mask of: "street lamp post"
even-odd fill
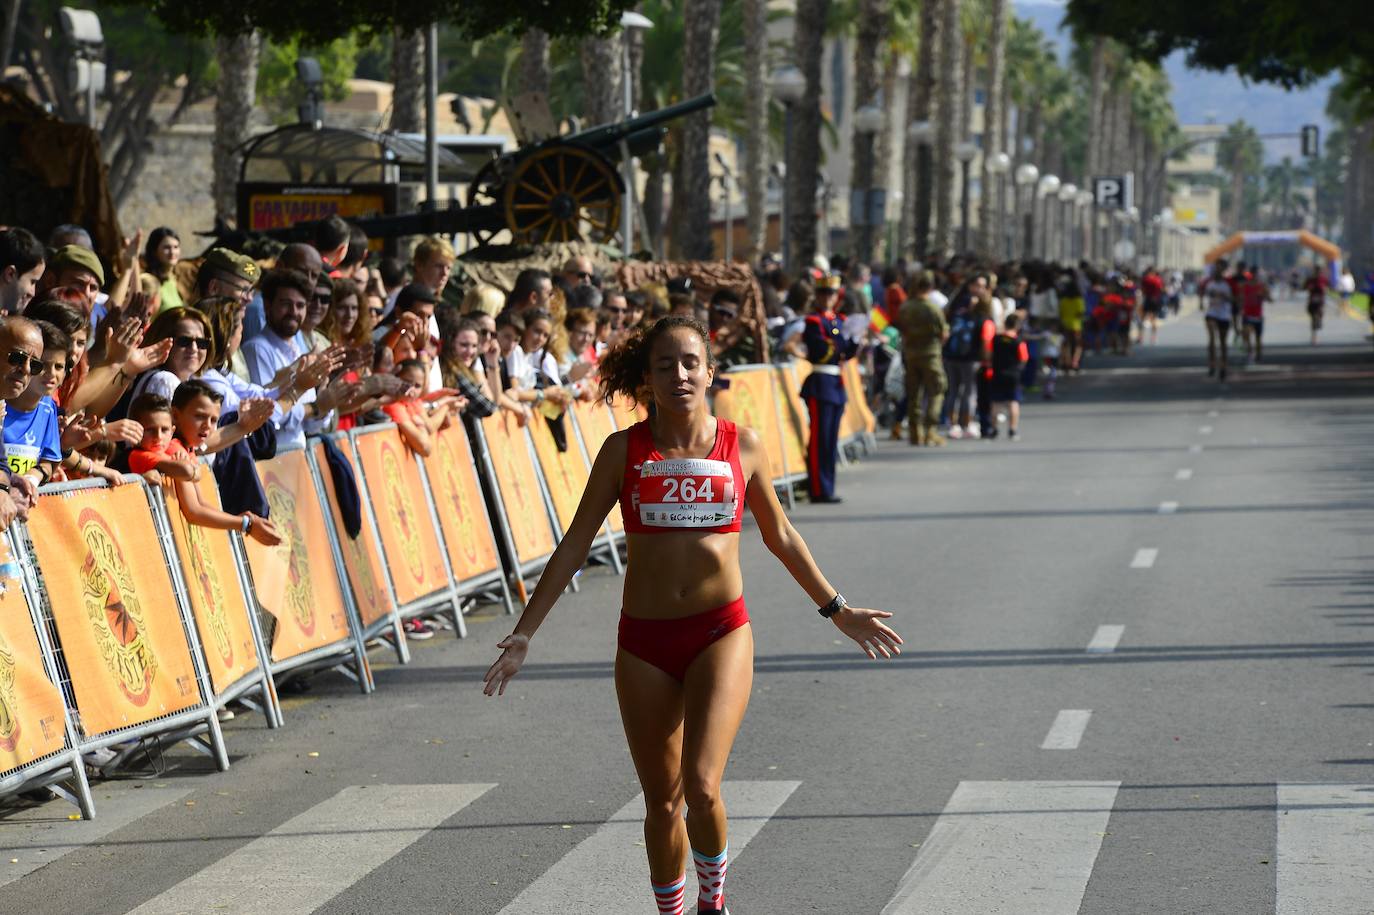
[[[106,79],[106,64],[100,59],[104,50],[103,30],[98,14],[94,11],[63,6],[59,10],[59,25],[64,37],[74,51],[69,71],[69,81],[73,91],[84,93],[87,124],[93,129],[96,125],[96,101],[98,94],[104,91]],[[18,10],[17,2],[11,9]],[[1,69],[5,62],[0,62]]]
[[[985,231],[984,237],[993,239],[994,251],[1006,258],[1011,259],[1011,254],[1005,203],[1005,191],[1006,175],[1011,166],[1010,156],[1004,152],[999,152],[989,159],[987,167],[989,172],[996,177],[996,226],[995,233]],[[989,190],[984,188],[985,194]]]
[[[1089,242],[1088,234],[1091,230],[1092,211],[1091,206],[1094,201],[1092,190],[1080,189],[1077,196],[1076,203],[1078,211],[1075,221],[1076,253],[1072,256],[1075,261],[1090,259]]]
[[[872,259],[873,237],[874,224],[879,221],[874,219],[873,188],[875,173],[874,137],[882,128],[884,117],[882,108],[877,104],[868,104],[857,109],[854,115],[854,126],[862,141],[861,148],[855,150],[853,171],[858,187],[851,187],[850,200],[850,227],[859,229],[853,248],[856,260],[867,265]]]
[[[635,183],[634,160],[630,153],[627,141],[622,139],[620,143],[623,177],[625,188],[622,206],[622,258],[628,262],[634,249],[634,238],[635,226],[634,215],[637,205]],[[623,32],[621,43],[622,61],[623,116],[628,119],[634,115],[633,77],[630,52],[630,31],[635,30],[646,30],[653,27],[653,22],[643,15],[632,10],[627,10],[621,14],[620,24]]]
[[[788,185],[794,180],[790,166],[792,122],[793,107],[804,97],[806,87],[805,77],[796,67],[785,66],[773,71],[770,80],[770,88],[773,95],[784,107],[784,142],[783,146],[784,178],[780,218],[780,238],[783,270],[787,270],[791,266],[790,256],[789,201],[790,195]]]
[[[1016,186],[1015,200],[1017,245],[1020,257],[1025,260],[1029,255],[1034,236],[1033,216],[1034,212],[1034,191],[1030,190],[1039,178],[1039,169],[1031,163],[1023,163],[1014,171],[1014,182]],[[1030,205],[1027,209],[1023,201],[1029,193]]]
[[[932,191],[932,146],[936,129],[930,120],[912,121],[907,130],[908,139],[917,145],[913,225],[916,255],[924,257],[929,243],[930,218]]]
[[[1040,205],[1041,228],[1038,249],[1040,258],[1048,258],[1051,250],[1051,229],[1052,211],[1049,199],[1057,193],[1060,187],[1060,180],[1057,175],[1047,174],[1040,178],[1036,190],[1036,197],[1043,201]],[[1033,199],[1032,206],[1032,216],[1034,216],[1035,204]]]
[[[961,167],[960,228],[960,247],[961,253],[969,252],[970,192],[970,165],[972,161],[978,154],[977,146],[971,141],[965,140],[955,145],[954,154]]]
[[[1073,232],[1072,206],[1077,194],[1077,187],[1072,183],[1065,183],[1060,187],[1058,195],[1059,207],[1059,223],[1060,231],[1054,260],[1067,261],[1071,258],[1070,250]]]

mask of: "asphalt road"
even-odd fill
[[[1293,913],[1374,913],[1374,356],[1365,322],[1330,317],[1322,345],[1310,348],[1299,304],[1286,301],[1269,316],[1267,360],[1220,383],[1204,378],[1201,321],[1193,310],[1164,326],[1159,343],[1128,358],[1099,357],[1051,403],[1028,397],[1020,443],[963,441],[935,451],[891,443],[841,475],[842,506],[798,506],[794,516],[828,575],[855,603],[892,609],[909,650],[897,662],[870,663],[820,618],[746,525],[742,552],[758,650],[754,697],[726,777],[734,847],[727,893],[734,915],[800,913]],[[0,912],[487,913],[650,913],[635,801],[638,790],[620,731],[610,676],[620,582],[609,572],[590,569],[541,630],[530,664],[502,700],[483,698],[478,683],[510,621],[478,615],[463,642],[447,634],[417,646],[407,668],[377,660],[377,693],[367,698],[332,673],[286,705],[287,728],[274,732],[246,713],[226,725],[233,766],[223,775],[187,750],[171,749],[141,772],[96,786],[101,818],[79,824],[62,803],[0,808]]]

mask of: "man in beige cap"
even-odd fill
[[[87,310],[91,307],[105,282],[105,273],[99,258],[91,249],[70,243],[58,249],[48,261],[44,283],[47,288],[64,287],[73,287],[82,292],[87,301]]]

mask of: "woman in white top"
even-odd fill
[[[1208,345],[1209,377],[1218,376],[1220,381],[1225,381],[1227,373],[1227,341],[1232,322],[1233,294],[1229,283],[1224,275],[1224,265],[1220,261],[1206,282],[1203,294],[1206,304],[1205,317],[1208,333]]]

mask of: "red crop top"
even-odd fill
[[[718,418],[715,444],[707,457],[665,459],[655,448],[647,419],[637,423],[629,429],[625,470],[620,499],[625,531],[638,534],[666,533],[683,530],[723,533],[740,531],[746,482],[740,465],[738,431],[733,421]]]

